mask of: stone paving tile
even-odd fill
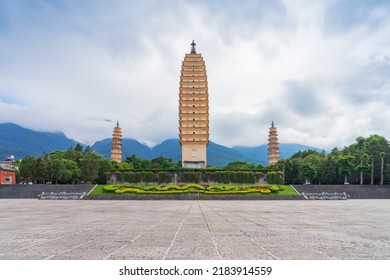
[[[148,245],[150,246],[137,247],[133,246],[129,246],[122,248],[119,250],[114,252],[110,255],[105,257],[105,259],[114,260],[124,260],[128,259],[135,260],[141,260],[145,259],[150,260],[159,260],[163,259],[164,255],[169,247],[161,247],[153,245],[154,246]]]
[[[232,260],[239,259],[253,259],[272,260],[276,259],[275,257],[271,255],[268,251],[263,248],[254,247],[254,246],[242,248],[239,246],[234,246],[218,245],[218,250],[223,259],[228,259]]]
[[[93,240],[95,241],[88,242],[80,246],[77,246],[73,249],[67,250],[58,254],[51,256],[50,259],[60,259],[64,256],[65,257],[76,256],[80,258],[78,259],[85,260],[95,260],[104,259],[108,255],[122,247],[128,243],[124,243],[126,242],[107,241]]]
[[[164,259],[171,260],[187,260],[192,259],[197,260],[222,259],[221,257],[211,243],[209,246],[200,246],[196,244],[190,245],[187,244],[185,247],[175,247],[170,250],[169,255]]]
[[[386,200],[316,201],[47,201],[14,199],[0,201],[0,259],[131,259],[364,259],[390,259],[390,203]]]

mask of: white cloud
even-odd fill
[[[346,1],[286,1],[282,3],[273,1],[169,1],[164,5],[155,1],[84,2],[80,5],[72,2],[31,2],[3,4],[0,25],[0,122],[14,122],[33,129],[48,131],[63,131],[67,136],[89,144],[111,136],[114,123],[105,120],[119,120],[125,137],[134,138],[150,144],[158,143],[165,139],[178,137],[178,90],[181,62],[193,38],[197,43],[197,49],[204,56],[208,73],[210,100],[210,140],[226,145],[258,145],[266,143],[271,120],[275,121],[280,137],[280,142],[305,144],[327,149],[352,143],[356,137],[376,133],[390,138],[390,127],[378,122],[390,112],[390,83],[388,79],[390,71],[390,8],[386,2],[372,3],[358,1],[353,11],[359,13],[364,10],[365,18],[351,14],[348,22],[339,16],[351,8]]]

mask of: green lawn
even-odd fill
[[[285,189],[283,191],[279,191],[278,194],[281,195],[298,195],[298,194],[292,187],[288,185],[283,185],[285,186],[281,186]]]
[[[107,194],[110,193],[105,191],[102,189],[106,186],[104,185],[97,185],[90,194],[91,195],[96,195]]]

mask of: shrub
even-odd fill
[[[235,186],[225,186],[225,190],[228,191],[238,191],[241,189],[239,187]]]
[[[147,191],[160,191],[161,189],[161,187],[159,186],[153,185],[151,186],[144,186],[142,189],[142,190]]]
[[[135,173],[133,172],[125,172],[123,176],[124,177],[124,181],[131,183],[137,183]]]
[[[155,191],[149,190],[151,191],[143,190],[139,190],[138,189],[137,194],[154,194],[158,195],[162,194],[160,195],[171,194],[182,194],[186,192],[186,190],[179,190],[163,191]]]
[[[254,185],[253,188],[256,189],[260,190],[263,189],[269,189],[269,186],[265,185]]]
[[[158,172],[158,181],[160,184],[163,183],[171,183],[172,181],[172,174],[171,172],[161,171],[163,172]]]
[[[157,175],[153,172],[147,171],[149,172],[140,172],[140,174],[142,177],[142,182],[149,183],[153,183],[158,181]]]
[[[279,191],[279,187],[274,185],[271,185],[269,188],[270,191],[275,193]]]
[[[128,187],[124,187],[116,190],[115,191],[116,194],[131,193],[135,193],[139,190],[138,188]]]
[[[123,186],[119,185],[106,185],[108,186],[104,186],[103,190],[106,191],[110,192],[114,192],[116,190],[121,188]]]
[[[271,191],[267,189],[264,189],[260,190],[260,193],[263,194],[270,194],[271,192]]]
[[[209,186],[207,189],[207,191],[214,192],[221,192],[226,190],[224,186],[216,185],[211,185],[213,186]]]
[[[284,184],[283,175],[283,173],[279,171],[269,171],[267,175],[267,179],[268,183],[273,184],[277,184],[281,185]]]
[[[183,190],[182,188],[176,185],[168,185],[166,186],[161,188],[161,191],[166,191],[179,190]]]
[[[184,172],[181,177],[183,177],[180,179],[184,182],[191,183],[199,183],[200,179],[200,173],[198,172]]]
[[[197,184],[186,184],[184,187],[184,188],[189,190],[190,191],[196,191],[203,190],[204,192],[205,188],[205,187],[201,185]]]
[[[249,189],[245,191],[248,193],[262,193],[262,191],[267,191],[269,190],[257,189]]]

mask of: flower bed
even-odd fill
[[[286,194],[292,194],[289,186],[280,187],[275,185],[232,185],[228,184],[224,185],[211,185],[203,186],[200,184],[189,183],[191,184],[177,185],[172,184],[168,185],[163,184],[161,185],[115,185],[101,186],[102,191],[93,195],[109,193],[114,194],[151,194],[155,195],[166,194],[189,194],[194,193],[212,195],[232,195],[230,194],[239,195],[269,195],[271,194],[276,195],[283,194],[284,190],[287,189]]]

